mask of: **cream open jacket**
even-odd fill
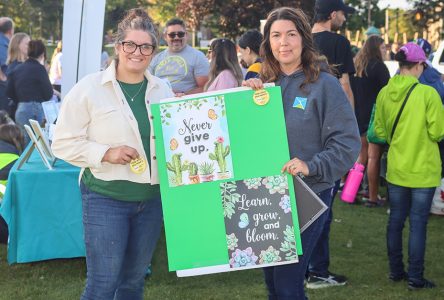
[[[149,80],[144,98],[148,113],[146,121],[150,123],[151,131],[150,148],[151,158],[146,158],[137,122],[116,79],[115,63],[113,62],[106,70],[86,76],[75,85],[64,98],[58,118],[53,137],[52,148],[55,156],[81,168],[80,178],[85,168],[89,168],[96,178],[107,181],[114,180],[127,180],[132,182],[158,184],[158,169],[155,154],[155,141],[150,104],[159,103],[161,99],[173,97],[173,93],[165,82],[146,71],[144,76]],[[140,155],[147,163],[151,163],[142,174],[136,174],[131,171],[129,165],[113,164],[101,161],[106,151],[110,148],[125,145],[135,148]]]

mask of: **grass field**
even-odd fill
[[[426,259],[426,276],[437,284],[437,289],[411,292],[407,290],[406,282],[392,283],[386,278],[388,272],[385,239],[385,230],[387,222],[387,207],[371,209],[356,205],[349,205],[336,200],[334,206],[334,218],[331,235],[331,271],[346,275],[350,280],[345,287],[337,287],[307,292],[310,299],[357,299],[362,300],[371,299],[410,300],[427,299],[444,299],[444,246],[444,217],[431,216],[429,224]],[[253,270],[186,278],[177,278],[174,273],[168,272],[165,241],[162,236],[153,261],[153,276],[145,283],[145,299],[219,299],[223,300],[240,299],[266,299],[267,295],[261,270]],[[6,246],[0,245],[0,300],[20,300],[24,299],[35,300],[78,299],[83,289],[86,271],[84,259],[73,259],[45,261],[36,263],[8,265],[6,261]]]

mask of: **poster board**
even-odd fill
[[[25,163],[28,161],[32,153],[36,148],[42,160],[46,167],[50,170],[52,170],[56,159],[52,160],[48,159],[47,155],[46,155],[41,142],[39,140],[34,133],[34,132],[29,125],[24,125],[25,130],[28,135],[29,136],[31,145],[30,146],[26,148],[22,155],[24,157],[20,161],[17,167],[18,171],[23,165]]]
[[[41,103],[46,121],[47,124],[55,124],[56,121],[59,113],[60,107],[60,102],[58,102],[54,100],[50,100]]]
[[[308,227],[328,209],[328,207],[310,188],[303,180],[300,176],[295,176],[293,180],[294,186],[297,202],[298,217],[300,229],[301,233],[305,231]]]
[[[39,143],[43,152],[47,158],[51,163],[51,165],[54,165],[56,158],[53,153],[51,149],[49,141],[47,136],[41,127],[38,121],[30,119],[29,121],[34,133],[34,134],[38,144]]]
[[[266,93],[269,101],[264,105],[258,105],[253,101],[254,91],[246,88],[241,88],[164,100],[159,104],[151,104],[156,141],[156,158],[158,162],[169,266],[170,271],[223,266],[231,270],[297,262],[297,254],[302,255],[302,251],[292,176],[280,173],[282,167],[289,159],[289,154],[280,87],[266,88]],[[230,236],[233,232],[226,228],[236,228],[239,235],[244,235],[250,228],[250,236],[254,223],[263,230],[260,237],[274,237],[273,232],[280,234],[278,246],[265,243],[263,248],[253,243],[245,243],[240,246],[240,240],[237,234],[238,246],[230,247]],[[231,183],[232,194],[239,194],[231,201],[224,200],[223,187]],[[249,256],[250,265],[234,264],[237,255]],[[249,200],[252,207],[250,212],[238,210],[245,193],[244,203]],[[262,211],[259,202],[267,205],[272,202],[270,214],[265,217],[266,210]],[[291,216],[292,225],[287,228],[287,221],[276,219],[286,214]],[[263,189],[260,196],[254,196],[254,185],[260,185]],[[287,257],[283,245],[287,245],[291,254]],[[279,256],[276,261],[263,259],[267,257]],[[263,196],[265,192],[271,195],[270,189],[275,197]],[[203,175],[213,175],[209,182]],[[285,244],[287,238],[292,244]],[[246,185],[246,181],[251,186],[250,190]],[[256,223],[255,218],[262,219]],[[226,217],[231,214],[232,220]],[[288,209],[285,213],[283,206]]]

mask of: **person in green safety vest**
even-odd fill
[[[5,114],[0,112],[0,122],[4,121],[7,124],[1,124],[0,127],[0,187],[2,188],[0,191],[0,199],[2,198],[5,190],[7,181],[11,168],[22,152],[24,147],[24,140],[22,132],[19,127],[12,122]],[[0,215],[0,243],[7,243],[8,235],[8,228],[6,223]]]

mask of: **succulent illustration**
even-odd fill
[[[259,263],[262,264],[266,264],[273,263],[281,261],[281,257],[279,255],[279,250],[274,249],[274,247],[273,246],[269,246],[267,250],[262,250],[259,256]]]
[[[217,161],[217,162],[219,166],[219,170],[222,174],[226,172],[226,162],[225,157],[229,155],[230,151],[230,146],[226,145],[225,149],[223,145],[224,141],[223,137],[218,137],[215,143],[215,148],[214,153],[209,153],[209,158],[212,160]]]
[[[204,162],[199,165],[199,173],[202,175],[209,175],[214,173],[214,164],[212,163]]]
[[[276,175],[278,176],[269,176],[263,179],[262,182],[269,191],[270,194],[275,194],[276,192],[281,194],[285,194],[285,192],[288,188],[288,185],[286,176],[280,175]]]
[[[258,189],[259,186],[261,186],[261,182],[262,178],[258,177],[260,178],[254,178],[246,179],[243,181],[245,185],[246,185],[248,189]]]
[[[258,258],[254,253],[251,247],[249,247],[244,250],[237,249],[231,254],[231,258],[229,262],[232,268],[235,268],[244,267],[256,265]]]
[[[287,213],[291,212],[291,206],[290,197],[287,195],[283,195],[281,198],[281,202],[280,200],[279,205],[284,211],[284,213]]]
[[[227,244],[228,249],[233,251],[238,246],[237,241],[238,243],[238,239],[234,233],[231,233],[233,234],[227,235],[226,234]]]
[[[179,154],[175,154],[172,156],[172,160],[171,162],[167,162],[167,169],[175,174],[175,180],[177,185],[182,185],[182,172],[188,169],[188,165],[184,163],[182,165],[181,159],[182,153],[177,153]]]

